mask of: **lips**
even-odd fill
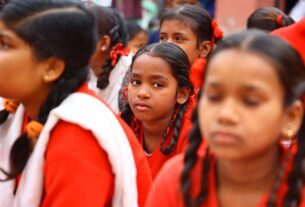
[[[136,103],[135,105],[134,103],[134,108],[139,111],[146,111],[150,110],[151,107],[147,104],[145,103]]]
[[[230,132],[220,131],[216,131],[211,134],[211,138],[214,143],[221,145],[229,145],[238,144],[236,143],[240,142],[240,136],[237,135],[237,134]]]

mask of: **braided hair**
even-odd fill
[[[279,28],[283,27],[288,26],[294,23],[294,20],[279,9],[275,7],[266,7],[255,10],[248,18],[247,21],[247,27],[248,29],[253,28],[260,29],[265,31],[270,32]]]
[[[86,81],[89,70],[89,61],[91,56],[94,51],[97,38],[94,17],[82,4],[72,0],[61,1],[59,0],[29,0],[25,1],[15,0],[11,0],[2,10],[0,16],[0,20],[20,38],[31,46],[35,57],[39,61],[45,60],[52,57],[62,60],[64,63],[64,71],[60,78],[56,80],[50,90],[46,99],[40,108],[37,120],[43,124],[47,121],[48,116],[51,110],[59,105],[67,96],[75,91]],[[14,178],[22,172],[33,149],[26,133],[23,133],[15,142],[12,147],[10,154],[10,171],[5,173],[7,176],[7,180]]]
[[[115,9],[111,8],[94,5],[95,6],[89,7],[89,9],[95,17],[97,23],[98,29],[98,35],[101,37],[105,35],[110,36],[110,48],[112,48],[118,44],[121,43],[123,47],[127,46],[128,39],[127,30],[124,21],[119,13]],[[109,57],[102,66],[102,70],[98,77],[97,83],[97,87],[101,89],[105,89],[109,83],[109,77],[112,70],[115,66],[111,64],[113,60]],[[117,61],[118,61],[120,57],[118,54]]]
[[[177,46],[173,44],[169,43],[158,43],[149,45],[141,49],[137,52],[133,58],[133,62],[131,66],[132,71],[134,61],[141,55],[146,54],[155,57],[160,57],[170,65],[174,76],[178,82],[178,88],[187,87],[191,89],[191,93],[193,93],[193,86],[189,79],[189,62],[187,57],[183,50]],[[170,154],[175,148],[177,144],[181,129],[182,119],[185,113],[190,100],[188,99],[183,105],[176,104],[175,108],[177,113],[174,113],[173,117],[164,133],[162,142],[160,146],[160,151],[165,155]],[[125,121],[128,124],[133,128],[136,134],[138,134],[137,129],[138,127],[133,126],[134,115],[131,109],[129,104],[126,105],[122,112],[121,116]],[[165,147],[165,143],[171,130],[173,130],[174,134],[170,141],[169,145]]]
[[[227,37],[216,49],[209,58],[207,64],[207,71],[209,68],[209,63],[213,56],[221,51],[228,49],[238,49],[255,53],[266,57],[274,66],[278,75],[279,79],[283,86],[284,92],[284,98],[283,103],[284,107],[288,107],[295,101],[301,98],[305,91],[305,68],[301,58],[297,52],[285,42],[277,37],[271,36],[263,32],[253,30],[249,30]],[[202,132],[199,127],[198,120],[198,110],[196,109],[193,115],[193,126],[189,138],[189,144],[185,154],[184,163],[184,167],[182,171],[180,182],[181,182],[181,190],[185,206],[190,206],[194,207],[199,206],[206,200],[207,196],[208,176],[210,157],[208,147],[202,165],[202,173],[201,188],[199,194],[194,198],[190,196],[191,183],[190,178],[190,174],[198,158],[197,155],[197,151],[202,141]],[[284,207],[300,206],[302,188],[304,184],[305,172],[304,164],[305,160],[305,142],[304,138],[305,134],[305,123],[303,119],[301,129],[297,135],[298,139],[298,150],[294,159],[293,168],[289,175],[288,182],[289,189],[284,199]],[[278,172],[267,205],[268,207],[277,206],[275,193],[276,194],[279,186],[278,184],[281,180],[284,169],[282,167]]]

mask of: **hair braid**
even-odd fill
[[[192,206],[194,202],[192,200],[190,196],[191,181],[190,176],[191,171],[195,165],[196,162],[198,157],[197,156],[197,151],[202,141],[201,136],[201,134],[197,117],[198,111],[198,107],[196,107],[192,115],[193,128],[190,132],[189,139],[189,144],[184,157],[184,167],[181,174],[181,180],[180,178],[181,186],[181,190],[183,195],[183,199],[185,204],[185,206]]]
[[[174,119],[171,127],[171,123],[170,121],[169,126],[170,130],[166,130],[164,134],[163,139],[160,145],[160,150],[164,155],[168,155],[169,154],[173,151],[176,146],[178,142],[179,136],[181,131],[181,127],[183,116],[185,112],[190,101],[188,100],[187,102],[182,105],[175,120]],[[168,136],[168,135],[173,127],[174,127],[174,134],[172,138],[171,139],[169,146],[168,145],[165,149],[164,146],[165,142]]]
[[[298,138],[298,150],[293,162],[293,169],[290,173],[288,179],[288,184],[289,188],[284,199],[284,206],[286,207],[299,206],[301,199],[301,195],[303,186],[305,179],[305,141],[304,137],[305,133],[305,125],[304,121],[305,117],[303,117],[303,120],[302,125],[299,132],[297,136]]]
[[[0,124],[4,123],[7,119],[10,113],[6,110],[4,109],[0,111]]]

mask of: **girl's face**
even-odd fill
[[[133,64],[131,77],[130,82],[128,88],[128,100],[131,108],[134,114],[138,120],[146,122],[163,120],[170,119],[174,110],[180,92],[178,88],[178,83],[172,73],[172,69],[170,65],[161,58],[157,57],[153,57],[147,54],[143,54],[136,58]]]
[[[203,90],[198,110],[200,130],[206,139],[211,150],[217,157],[223,159],[248,160],[264,154],[276,149],[282,133],[287,125],[288,116],[286,110],[283,105],[284,95],[283,89],[276,73],[274,66],[262,57],[255,54],[232,49],[223,51],[213,57],[208,67],[208,71]]]
[[[135,53],[138,51],[138,50],[147,45],[148,40],[148,36],[146,32],[143,31],[139,33],[134,36],[134,38],[128,41],[128,46],[134,54]]]
[[[162,23],[160,30],[160,42],[169,42],[174,44],[177,45],[182,48],[187,55],[190,62],[191,63],[193,63],[195,59],[199,57],[203,57],[205,52],[204,49],[206,48],[199,47],[196,34],[192,31],[191,27],[190,27],[185,23],[178,20],[167,20]]]
[[[9,30],[0,20],[0,96],[15,99],[21,102],[25,102],[36,99],[34,97],[39,97],[43,89],[46,88],[44,79],[45,71],[44,69],[45,65],[42,61],[40,62],[36,60],[33,51],[29,45],[20,38],[11,30]]]

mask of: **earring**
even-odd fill
[[[294,132],[292,128],[287,128],[285,135],[286,135],[286,139],[291,140],[293,138]]]

